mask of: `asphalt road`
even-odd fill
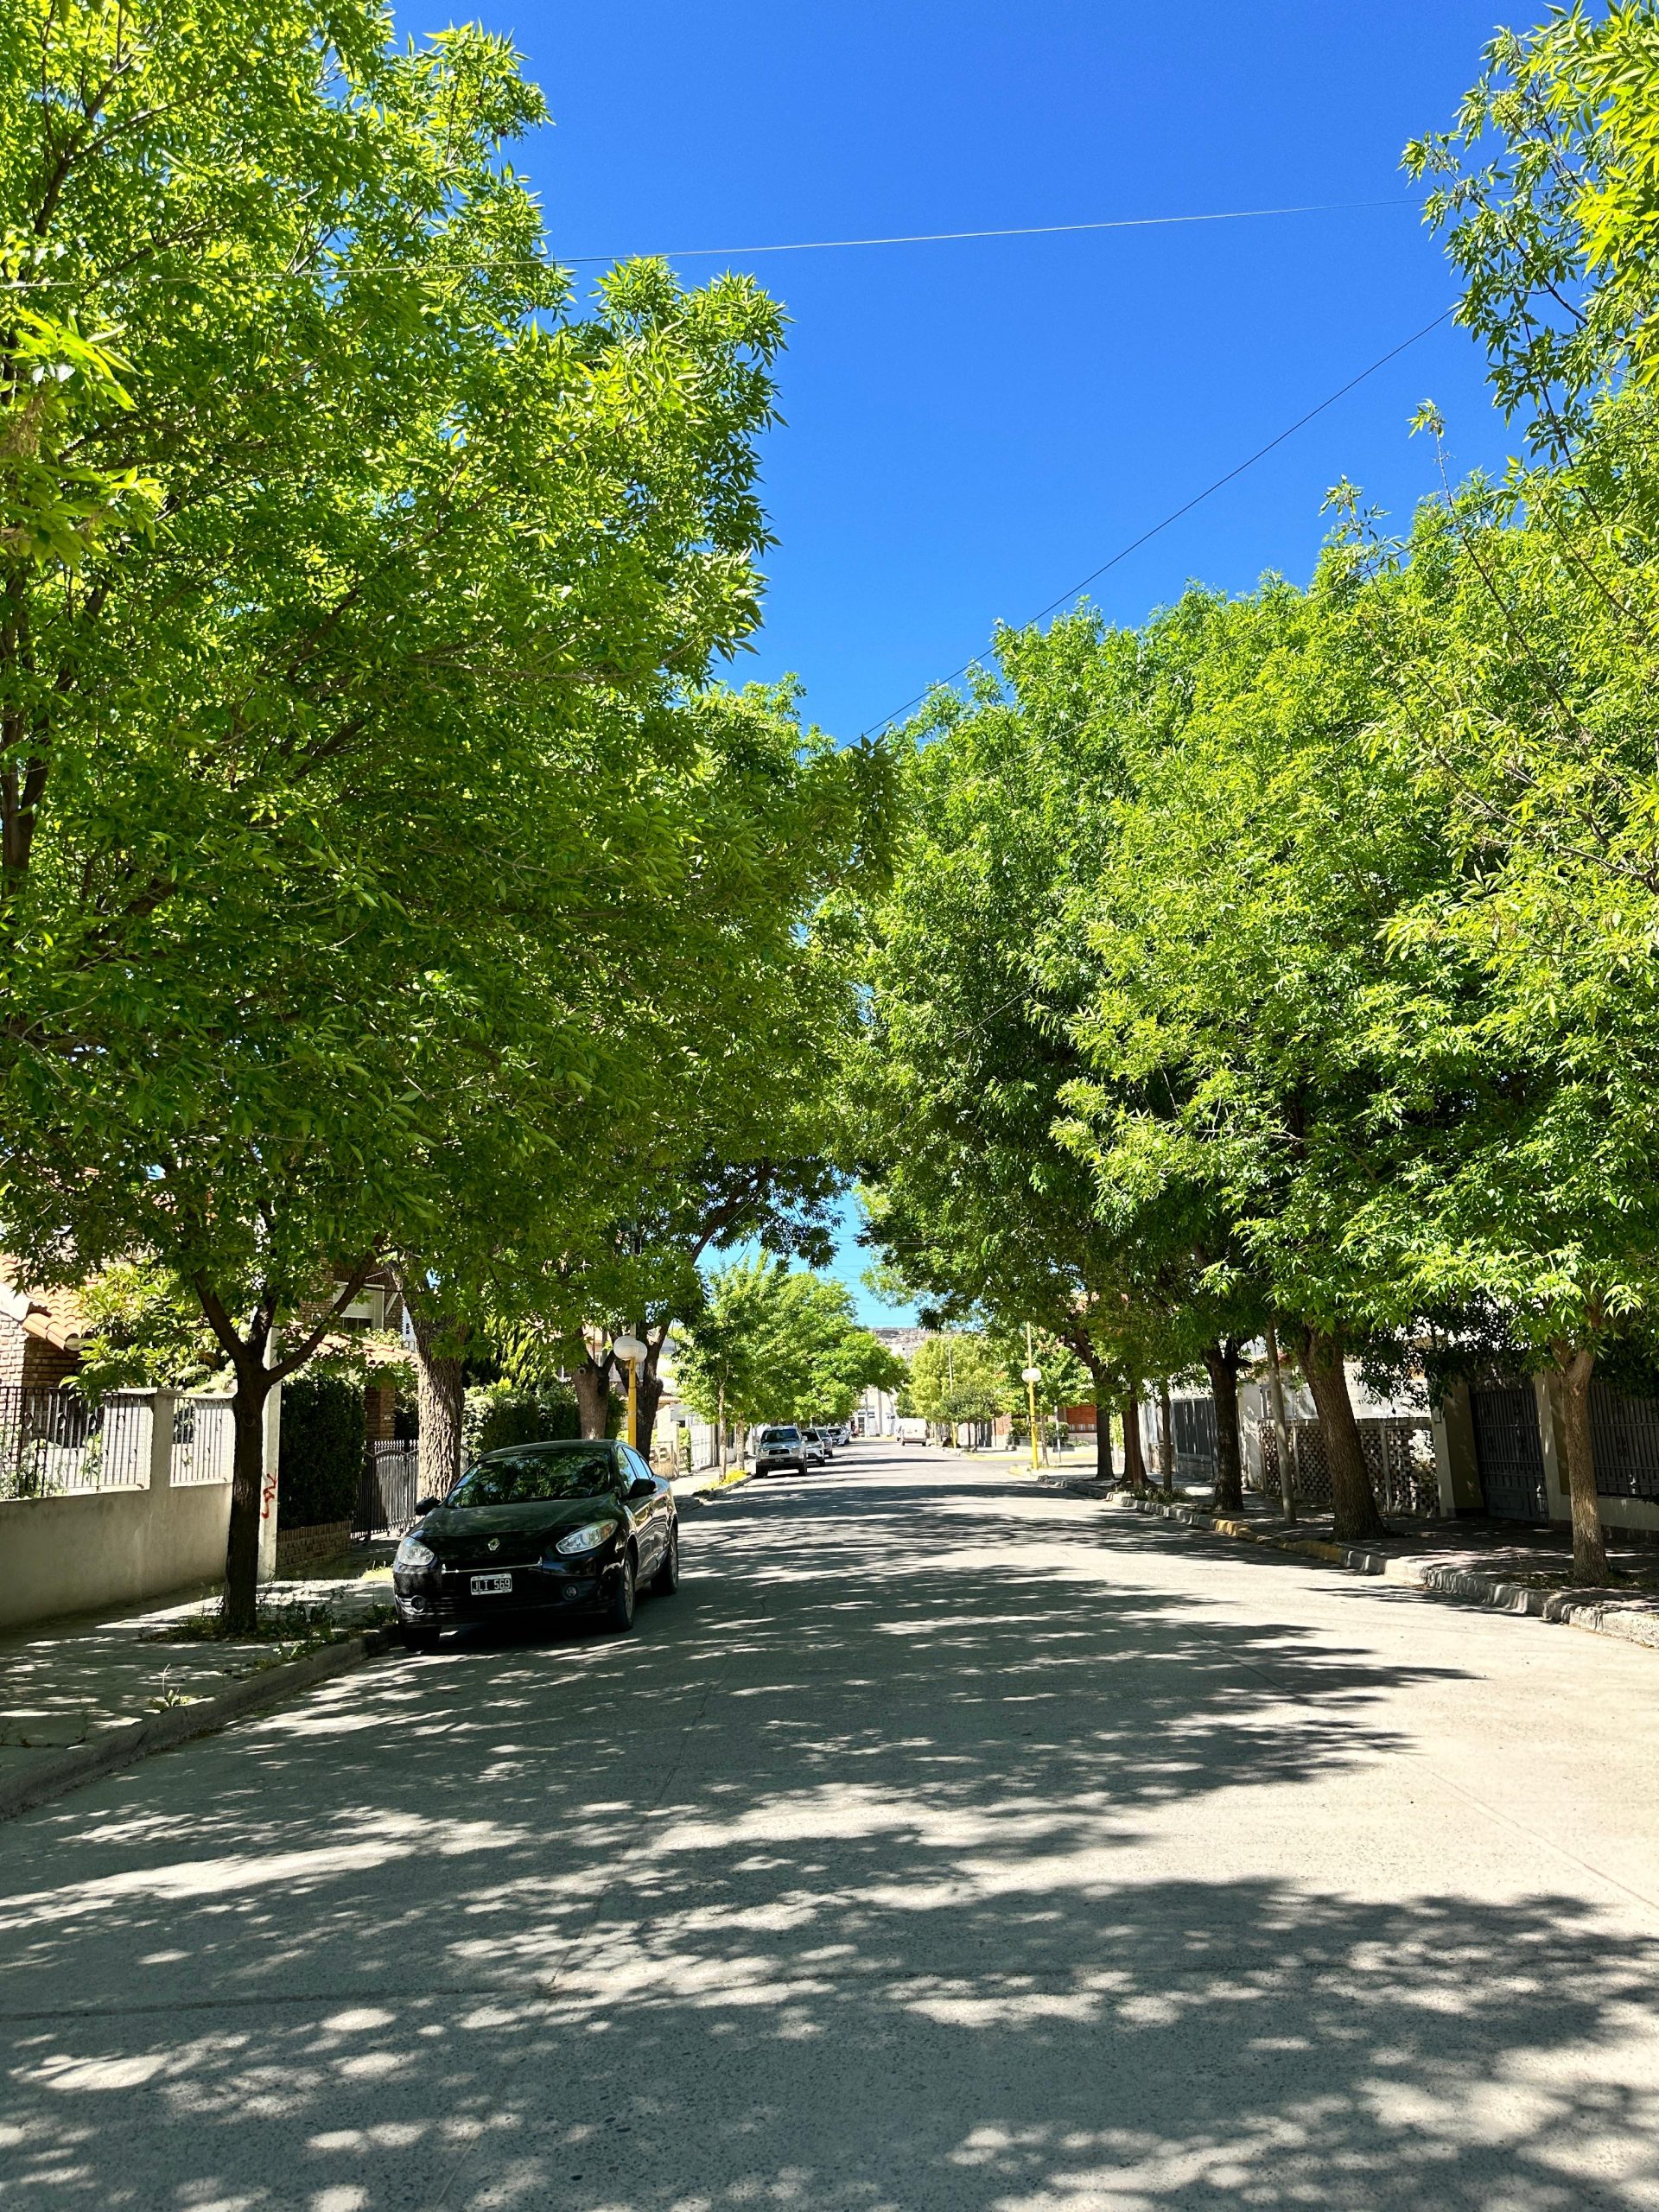
[[[681,1593],[645,1603],[629,1639],[476,1640],[343,1678],[272,1717],[182,1749],[0,1829],[0,2206],[203,2212],[557,2207],[560,2212],[1140,2212],[1179,2206],[1540,2212],[1659,2203],[1659,1656],[1532,1621],[1490,1617],[1301,1563],[1191,1538],[944,1455],[865,1447],[826,1472],[766,1483],[685,1512]]]

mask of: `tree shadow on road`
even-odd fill
[[[1339,1892],[1319,1864],[1333,1816],[1399,1747],[1382,1703],[1446,1675],[1287,1624],[1226,1618],[1192,1599],[1115,1586],[1113,1557],[1016,1491],[929,1492],[873,1486],[853,1520],[827,1491],[688,1525],[686,1590],[642,1611],[634,1639],[543,1644],[505,1634],[327,1688],[304,1704],[69,1800],[11,1831],[0,1929],[11,2076],[0,2151],[10,2204],[357,2212],[411,2205],[707,2212],[784,2204],[872,2212],[1242,2205],[1533,2212],[1659,2204],[1656,1944],[1627,1918],[1541,1894],[1521,1841],[1503,1897],[1452,1894],[1444,1868],[1399,1865],[1397,1902]],[[1231,1839],[1310,1821],[1303,1879],[1236,1871]],[[1205,1809],[1208,1864],[1171,1866],[1183,1826]]]

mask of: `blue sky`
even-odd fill
[[[687,277],[748,267],[785,302],[792,321],[779,429],[765,450],[766,493],[775,531],[765,636],[735,675],[798,673],[812,717],[850,738],[981,651],[996,620],[1024,620],[1449,303],[1455,286],[1396,164],[1406,138],[1448,120],[1493,24],[1492,1],[1191,0],[1179,10],[1084,0],[918,4],[916,0],[700,0],[700,5],[483,0],[483,19],[518,38],[557,119],[520,158],[543,199],[556,251],[584,256],[1320,203],[1398,200],[1362,211],[1064,237],[681,261]],[[1444,327],[1102,581],[1094,596],[1114,620],[1135,620],[1192,579],[1241,588],[1270,568],[1304,577],[1323,536],[1322,494],[1343,474],[1397,513],[1431,488],[1431,453],[1406,428],[1423,397],[1440,402],[1459,467],[1500,461],[1510,446],[1469,340]],[[403,0],[399,22],[411,32],[435,24]]]

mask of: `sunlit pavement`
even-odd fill
[[[750,1484],[685,1515],[683,1591],[645,1604],[629,1640],[479,1641],[345,1677],[273,1716],[182,1749],[0,1829],[6,2094],[0,2113],[0,2206],[378,2212],[391,2206],[675,2212],[791,2206],[894,2212],[1264,2206],[1560,2212],[1659,2203],[1659,1656],[1560,1630],[1440,1604],[1275,1555],[1243,1555],[946,1455],[864,1446],[811,1477]]]

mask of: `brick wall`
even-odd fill
[[[25,1329],[22,1322],[0,1314],[0,1385],[21,1386],[34,1389],[57,1386],[74,1373],[80,1363],[78,1352],[67,1351]]]
[[[284,1531],[279,1524],[276,1539],[276,1574],[279,1579],[302,1577],[337,1560],[349,1547],[352,1523],[348,1521]]]
[[[371,1442],[393,1440],[395,1435],[396,1390],[392,1382],[365,1385],[365,1440]]]

